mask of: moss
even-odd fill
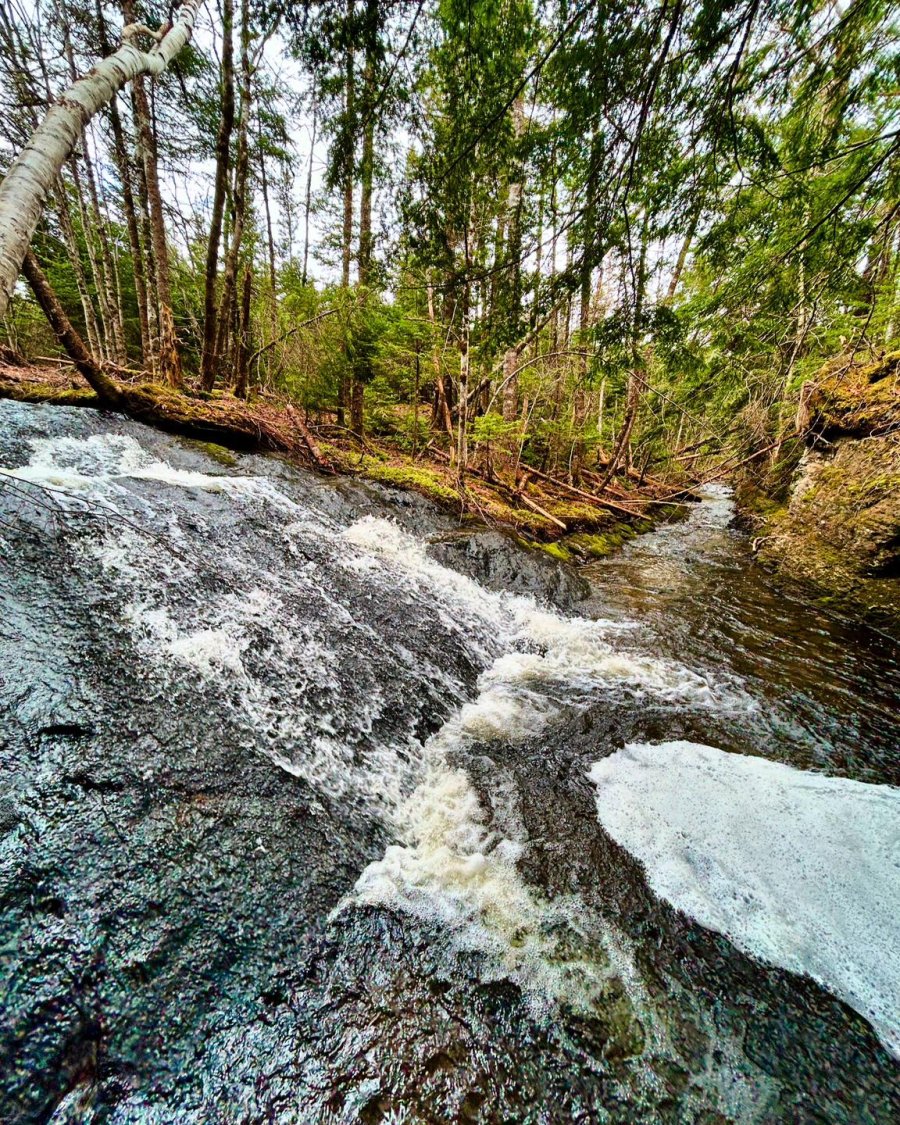
[[[892,353],[871,364],[861,365],[841,357],[825,366],[818,374],[810,389],[807,402],[815,431],[830,437],[844,435],[864,436],[874,433],[887,433],[900,422],[900,353]]]
[[[859,439],[845,436],[828,448],[827,452],[808,451],[789,505],[766,508],[752,521],[759,537],[760,560],[809,588],[810,595],[820,604],[871,619],[895,632],[900,625],[900,602],[897,579],[900,568],[900,446],[890,437],[867,436]]]
[[[232,452],[223,446],[213,442],[206,442],[195,439],[185,439],[185,443],[223,466],[232,467],[238,465],[238,459]]]
[[[51,403],[56,405],[85,406],[97,407],[100,399],[90,387],[62,386],[57,383],[14,381],[4,381],[0,382],[0,396],[23,402],[38,403]]]
[[[585,559],[606,557],[617,551],[627,542],[639,535],[651,531],[657,526],[652,519],[641,519],[631,523],[619,520],[600,532],[582,531],[565,537],[564,542],[568,550]]]
[[[566,542],[568,546],[582,556],[590,558],[600,558],[605,557],[614,552],[621,543],[612,536],[601,534],[578,533],[567,538]]]
[[[410,465],[385,464],[367,456],[363,461],[362,470],[365,477],[380,483],[411,489],[421,493],[439,503],[459,503],[459,494],[457,490],[449,486],[436,474],[421,467]]]
[[[572,552],[560,542],[551,542],[547,543],[535,543],[534,545],[552,557],[560,561],[567,563],[571,562],[573,558]]]
[[[609,512],[589,503],[590,502],[572,501],[552,502],[544,501],[543,504],[552,515],[571,526],[584,526],[592,528],[603,526],[611,522],[614,518]]]

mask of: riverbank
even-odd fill
[[[629,540],[662,522],[683,516],[694,497],[688,480],[671,481],[647,477],[623,465],[606,480],[608,469],[601,459],[583,471],[578,483],[552,476],[496,449],[476,449],[462,486],[449,454],[434,437],[423,450],[411,451],[389,432],[361,442],[331,420],[304,419],[291,402],[267,396],[246,403],[225,395],[194,397],[148,384],[135,384],[151,391],[155,410],[145,416],[125,410],[155,427],[201,441],[208,452],[255,449],[280,454],[293,462],[323,472],[334,472],[418,493],[465,521],[502,530],[566,563],[605,557]],[[0,364],[0,399],[71,406],[104,406],[82,377],[68,367]]]
[[[812,587],[820,602],[894,632],[900,631],[900,353],[894,353],[867,364],[845,356],[832,361],[803,392],[798,420],[806,432],[804,451],[786,490],[773,487],[771,477],[744,480],[738,487],[738,501],[753,533],[759,561],[767,568]]]

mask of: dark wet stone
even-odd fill
[[[589,594],[589,585],[574,569],[536,549],[523,548],[512,536],[496,530],[464,529],[443,536],[429,544],[428,553],[442,564],[468,575],[489,589],[533,597],[540,602],[570,609]]]
[[[377,581],[344,566],[339,530],[362,515],[377,514],[433,541],[435,556],[486,585],[568,606],[579,594],[568,571],[493,532],[452,535],[454,521],[418,497],[351,481],[324,481],[274,460],[241,455],[233,465],[113,415],[0,403],[0,463],[22,464],[33,438],[111,433],[130,438],[179,469],[271,481],[319,531],[286,539],[285,514],[261,495],[236,518],[234,504],[219,492],[127,479],[118,495],[127,524],[91,509],[74,517],[0,488],[0,793],[0,1122],[24,1123],[351,1123],[361,1121],[516,1123],[723,1123],[721,1088],[735,1082],[753,1093],[759,1122],[900,1120],[897,1069],[862,1020],[811,983],[762,967],[656,900],[635,861],[601,832],[587,766],[630,739],[688,737],[740,751],[744,736],[734,716],[653,706],[632,694],[586,707],[559,688],[559,722],[531,744],[483,746],[463,760],[490,816],[499,819],[497,776],[511,781],[528,842],[520,869],[539,896],[575,895],[598,928],[609,922],[630,939],[653,1017],[632,1010],[621,983],[611,982],[595,1015],[554,1008],[541,1015],[515,983],[492,978],[484,957],[422,920],[373,907],[339,906],[366,863],[381,856],[392,835],[373,798],[382,746],[392,747],[407,787],[401,764],[469,697],[491,653],[474,653],[464,629],[397,574]],[[224,666],[209,680],[196,668],[174,667],[162,633],[148,655],[122,601],[164,609],[177,632],[216,625],[209,609],[258,588],[283,595],[270,612],[244,612],[239,666]],[[95,555],[102,541],[125,547],[134,531],[143,573],[126,598]],[[312,730],[293,723],[306,712],[328,722],[346,755],[326,778],[302,773],[316,751]],[[318,646],[290,648],[306,629]],[[300,777],[274,764],[275,752],[299,769]]]

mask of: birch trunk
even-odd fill
[[[138,75],[159,75],[190,38],[200,0],[186,0],[179,10],[172,26],[149,51],[135,46],[136,28],[125,29],[131,34],[113,54],[99,62],[89,74],[75,82],[49,110],[24,149],[14,161],[0,187],[0,319],[4,316],[26,253],[48,196],[63,166],[72,153],[86,125],[114,96],[117,91]]]

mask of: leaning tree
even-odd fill
[[[0,186],[0,318],[4,315],[46,200],[65,162],[71,155],[89,121],[129,82],[142,75],[159,76],[190,39],[201,0],[184,0],[172,21],[153,31],[142,24],[130,24],[123,29],[121,46],[97,64],[88,74],[74,82],[55,102],[9,169]],[[154,41],[149,50],[138,47],[138,41]]]

